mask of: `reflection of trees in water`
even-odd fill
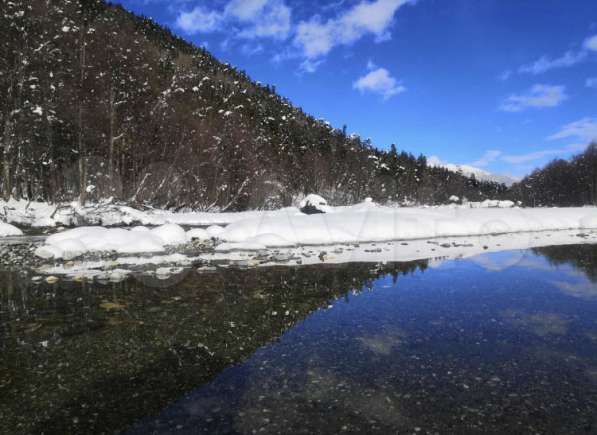
[[[225,368],[243,361],[257,349],[275,340],[311,313],[352,290],[357,291],[372,287],[377,278],[390,274],[397,280],[399,276],[428,268],[426,260],[410,263],[383,265],[359,264],[242,270],[228,269],[199,274],[193,272],[171,288],[153,288],[133,279],[118,284],[62,283],[53,286],[47,285],[32,286],[28,280],[14,275],[0,276],[0,353],[0,415],[3,427],[12,433],[83,433],[112,432],[127,426],[142,416],[155,413],[176,398],[213,378]]]
[[[539,248],[534,248],[533,252],[546,258],[550,264],[555,266],[567,264],[570,265],[584,273],[592,282],[597,283],[597,245],[568,245],[564,246],[554,246]]]

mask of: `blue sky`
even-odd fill
[[[591,0],[250,0],[116,0],[128,9],[150,17],[197,45],[204,45],[217,57],[247,71],[256,80],[275,85],[280,93],[310,113],[372,140],[377,147],[386,148],[394,142],[401,149],[436,157],[445,162],[472,165],[492,172],[521,176],[557,157],[570,157],[597,136],[597,1]]]

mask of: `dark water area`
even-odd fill
[[[33,283],[28,273],[0,271],[0,434],[44,434],[124,433],[128,434],[377,433],[433,434],[502,433],[597,433],[597,245],[579,245],[489,254],[464,260],[436,260],[394,264],[352,264],[260,269],[190,269],[165,281],[140,275],[119,283],[77,282]]]

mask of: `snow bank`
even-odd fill
[[[76,226],[84,222],[88,225],[117,226],[128,226],[138,224],[152,226],[171,224],[187,226],[221,226],[252,217],[257,217],[265,213],[260,211],[253,211],[233,213],[196,212],[178,213],[162,210],[138,210],[127,206],[105,203],[89,204],[83,208],[75,202],[55,205],[39,202],[31,202],[23,200],[11,200],[7,202],[0,200],[0,210],[5,216],[7,222],[22,225],[41,228],[46,227],[69,226]],[[286,213],[287,209],[298,213],[298,209],[293,208],[266,212],[273,215]]]
[[[436,238],[440,237],[475,236],[495,234],[573,229],[577,230],[597,228],[597,208],[563,208],[541,209],[497,208],[391,208],[378,206],[372,203],[365,203],[350,207],[337,207],[332,214],[306,215],[291,213],[281,216],[262,215],[258,218],[251,218],[231,224],[218,238],[227,243],[220,250],[246,249],[248,245],[256,248],[307,245],[322,245]]]
[[[16,200],[12,199],[8,201],[0,201],[0,209],[4,215],[7,222],[28,226],[37,227],[53,227],[61,225],[71,225],[75,223],[75,216],[72,208],[62,207],[41,202],[31,202],[23,200]]]
[[[22,231],[12,225],[1,222],[0,223],[0,237],[13,236],[19,236],[23,235]]]
[[[327,213],[333,213],[344,210],[353,210],[373,204],[370,200],[360,205],[344,207],[333,207],[328,205],[325,199],[317,195],[309,195],[301,202],[300,207],[292,207],[271,211],[251,211],[230,213],[196,212],[176,213],[163,210],[138,210],[128,206],[113,204],[109,201],[93,204],[82,207],[76,203],[53,205],[45,203],[20,200],[0,201],[0,211],[7,223],[36,227],[77,226],[81,225],[124,226],[138,225],[157,226],[168,224],[197,227],[208,227],[211,237],[217,237],[221,231],[222,226],[252,218],[258,219],[264,216],[283,218],[290,214],[301,215],[300,208],[304,208],[308,202],[317,210]],[[468,202],[464,204],[456,204],[429,208],[512,208],[515,204],[510,201],[500,201],[488,200],[483,202]]]
[[[207,231],[213,232],[212,237],[216,236],[219,229],[223,226],[249,218],[255,218],[263,215],[264,213],[270,215],[283,215],[288,212],[299,213],[298,209],[294,208],[289,208],[266,212],[260,211],[252,211],[228,213],[200,212],[194,212],[178,213],[162,210],[156,210],[142,211],[134,209],[130,207],[121,206],[113,212],[113,221],[127,222],[125,221],[135,222],[145,225],[153,225],[175,224],[184,226],[205,227],[210,227]],[[102,221],[106,222],[105,213]],[[118,223],[114,223],[113,225],[118,225]]]
[[[244,214],[245,218],[232,223],[228,227],[212,226],[206,229],[195,229],[187,233],[177,224],[168,223],[151,230],[145,227],[136,227],[130,230],[98,227],[83,227],[57,234],[48,238],[45,246],[38,249],[37,256],[48,259],[73,259],[87,252],[102,251],[114,251],[122,254],[163,252],[165,246],[183,244],[191,240],[216,240],[220,243],[216,248],[217,252],[246,251],[258,251],[270,248],[287,248],[293,246],[347,244],[401,240],[430,239],[444,237],[475,236],[544,231],[597,229],[597,208],[564,208],[540,209],[499,208],[510,204],[491,204],[496,208],[471,208],[449,207],[425,208],[399,208],[383,207],[369,201],[346,207],[330,207],[333,212],[325,214],[305,215],[293,207],[272,212],[252,212]]]
[[[82,227],[52,235],[46,239],[45,245],[37,249],[36,255],[45,259],[61,259],[70,260],[89,252],[116,252],[120,254],[149,253],[160,253],[164,251],[166,246],[172,246],[184,244],[190,239],[186,232],[178,225],[168,224],[150,230],[143,227],[137,227],[130,230],[124,229],[110,229],[102,227]]]

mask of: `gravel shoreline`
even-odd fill
[[[115,252],[96,252],[83,255],[72,261],[56,261],[50,262],[36,256],[35,250],[44,244],[45,237],[37,237],[33,238],[25,236],[20,238],[13,238],[5,240],[0,239],[0,269],[18,269],[35,271],[45,266],[54,265],[73,264],[87,262],[105,261],[107,262],[114,261],[124,256]],[[213,252],[213,242],[205,242],[194,241],[178,246],[168,246],[162,255],[180,254],[190,257],[196,257],[200,255]],[[156,256],[156,254],[146,254],[141,253],[133,255],[134,257],[149,258]]]

